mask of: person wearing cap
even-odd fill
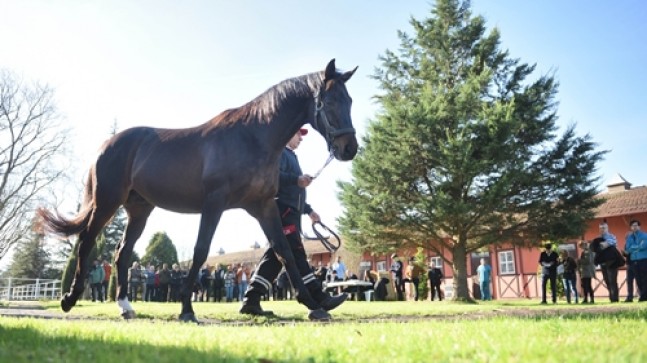
[[[625,252],[630,256],[630,264],[629,268],[632,268],[634,273],[638,288],[639,297],[639,301],[647,301],[647,233],[641,231],[640,227],[641,223],[637,220],[630,220],[630,231],[626,236]]]
[[[611,302],[619,302],[617,277],[618,273],[618,268],[611,264],[600,264],[605,284],[609,292],[609,297]],[[608,226],[606,222],[603,222],[599,225],[600,237],[605,240],[599,245],[603,250],[612,246],[615,248],[617,244],[617,240],[615,236],[609,232]]]
[[[331,296],[323,292],[321,281],[316,278],[308,261],[300,235],[301,227],[301,216],[306,213],[314,223],[320,221],[320,217],[306,201],[306,188],[310,185],[313,179],[310,175],[303,175],[295,151],[309,130],[302,128],[296,132],[288,142],[282,153],[280,161],[279,186],[276,201],[281,218],[283,231],[286,236],[302,278],[313,299],[319,303],[322,309],[328,311],[334,309],[347,299],[347,294],[343,293],[335,296]],[[263,310],[260,305],[261,297],[267,293],[283,267],[271,246],[263,255],[251,279],[245,294],[240,313],[254,315],[271,315],[273,312]],[[313,318],[318,312],[314,310],[310,312],[309,317]]]
[[[539,263],[542,267],[542,299],[541,304],[547,304],[546,291],[546,286],[548,281],[550,280],[551,286],[552,301],[555,305],[557,301],[557,275],[558,257],[557,253],[552,250],[552,245],[548,243],[544,245],[545,249],[540,255]]]

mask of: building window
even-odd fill
[[[504,275],[505,274],[515,274],[515,269],[514,256],[513,251],[498,251],[499,268],[500,274]]]
[[[433,256],[429,258],[430,265],[433,261],[435,268],[439,268],[443,274],[444,276],[443,262],[441,258],[437,256]]]
[[[568,255],[577,261],[578,257],[577,255],[576,244],[574,243],[569,243],[565,244],[561,244],[557,246],[558,251],[556,252],[560,253],[564,250],[567,251]]]
[[[376,268],[378,272],[386,272],[387,270],[386,265],[386,261],[377,261],[376,264]]]

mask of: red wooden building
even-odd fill
[[[485,258],[492,267],[492,284],[491,289],[493,298],[536,298],[541,296],[541,279],[538,262],[541,249],[501,245],[494,247],[483,253],[473,253],[468,259],[468,273],[470,277],[470,287],[478,297],[478,282],[475,275],[481,258]],[[616,235],[619,249],[623,251],[625,243],[625,235],[629,230],[629,220],[637,219],[647,226],[647,187],[643,186],[631,188],[631,184],[618,174],[609,184],[606,191],[596,197],[606,200],[596,211],[596,218],[588,223],[588,227],[582,238],[589,241],[599,235],[599,223],[606,221],[612,234]],[[392,262],[389,255],[373,256],[369,253],[365,253],[362,258],[362,268],[368,268],[387,272]],[[452,295],[452,269],[439,257],[429,250],[426,255],[428,264],[433,259],[437,267],[441,265],[445,280],[445,289],[447,297]],[[574,257],[578,257],[581,252],[578,245],[580,237],[561,244],[558,249],[565,249]],[[596,297],[608,297],[608,292],[602,281],[602,275],[600,271],[593,283]],[[623,267],[619,272],[618,277],[621,297],[626,295],[625,277],[627,270]],[[416,250],[398,251],[398,255],[406,259],[415,254]]]

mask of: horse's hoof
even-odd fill
[[[128,310],[123,312],[122,312],[121,316],[123,316],[121,317],[127,320],[136,318],[136,314],[134,310]]]
[[[179,315],[179,320],[183,322],[192,322],[198,324],[200,323],[196,317],[194,313],[183,313]]]
[[[61,307],[64,312],[69,312],[75,304],[70,302],[66,294],[61,300]]]
[[[326,311],[322,309],[319,309],[315,310],[311,310],[308,315],[309,320],[314,321],[330,321],[332,318],[330,314]]]

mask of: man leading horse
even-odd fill
[[[283,151],[280,162],[279,185],[276,202],[281,218],[283,229],[295,258],[302,279],[312,297],[327,311],[334,309],[346,300],[347,294],[343,293],[336,296],[331,296],[322,291],[321,282],[316,278],[307,258],[303,243],[300,236],[301,226],[301,216],[306,213],[313,222],[320,222],[320,217],[306,201],[306,189],[311,183],[313,179],[310,175],[303,175],[295,151],[309,130],[302,128],[291,138]],[[263,310],[260,305],[261,297],[267,293],[282,269],[282,265],[271,246],[263,256],[252,278],[245,295],[241,313],[253,315],[271,315],[273,312]]]

